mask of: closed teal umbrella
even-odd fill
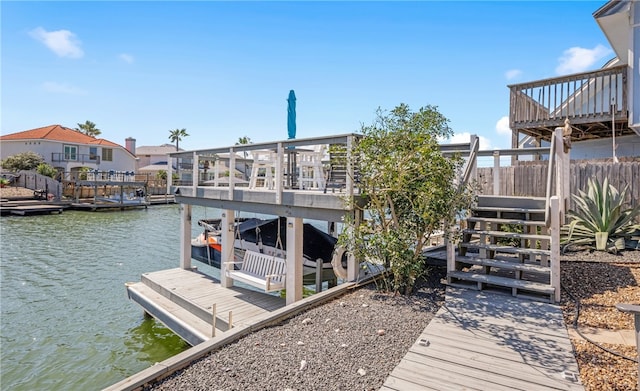
[[[294,139],[296,135],[296,99],[295,95],[294,90],[290,90],[288,100],[287,120],[288,138],[290,139]]]

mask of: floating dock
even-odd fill
[[[187,270],[179,268],[141,274],[141,282],[127,283],[127,293],[129,298],[141,306],[145,312],[153,316],[190,344],[195,345],[213,338],[216,334],[230,330],[234,326],[242,327],[252,323],[252,319],[262,316],[285,306],[285,299],[278,296],[236,286],[224,289],[217,279],[199,272],[195,269]]]
[[[22,201],[4,201],[0,203],[0,215],[18,215],[23,216],[27,215],[48,214],[60,214],[67,206],[67,205],[35,200],[26,200]]]

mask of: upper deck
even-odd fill
[[[513,85],[510,85],[510,128],[519,133],[548,141],[556,127],[563,127],[565,119],[569,119],[573,131],[571,136],[573,141],[610,136],[614,125],[618,135],[633,134],[633,130],[629,129],[629,108],[627,79],[628,66],[622,65],[593,71]]]
[[[171,194],[175,194],[176,202],[215,208],[330,221],[340,221],[344,215],[353,211],[355,205],[363,202],[354,185],[357,170],[351,159],[352,146],[361,136],[357,134],[344,134],[332,136],[238,145],[228,147],[205,149],[172,153],[170,157],[178,159],[177,171],[167,175]]]

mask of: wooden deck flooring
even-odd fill
[[[499,293],[474,291],[448,287],[445,304],[387,379],[380,390],[584,390],[578,379],[578,368],[559,306],[545,303],[519,299]]]
[[[253,319],[286,306],[285,299],[275,296],[240,287],[225,288],[214,278],[196,271],[175,268],[156,272],[144,273],[140,282],[127,284],[127,291],[130,298],[142,306],[145,311],[159,320],[181,337],[193,345],[200,343],[212,338],[212,327],[213,321],[212,308],[216,304],[216,333],[228,331],[229,314],[231,310],[233,327],[239,327],[250,325]]]

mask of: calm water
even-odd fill
[[[59,215],[24,217],[1,217],[0,222],[0,309],[0,349],[1,357],[0,388],[4,390],[84,390],[104,388],[188,348],[181,339],[152,319],[144,319],[141,308],[127,299],[124,282],[139,281],[141,273],[179,267],[179,210],[177,204],[120,212],[84,212],[66,211]],[[205,217],[215,217],[215,210],[193,207],[193,221]],[[201,229],[195,224],[194,235]]]

